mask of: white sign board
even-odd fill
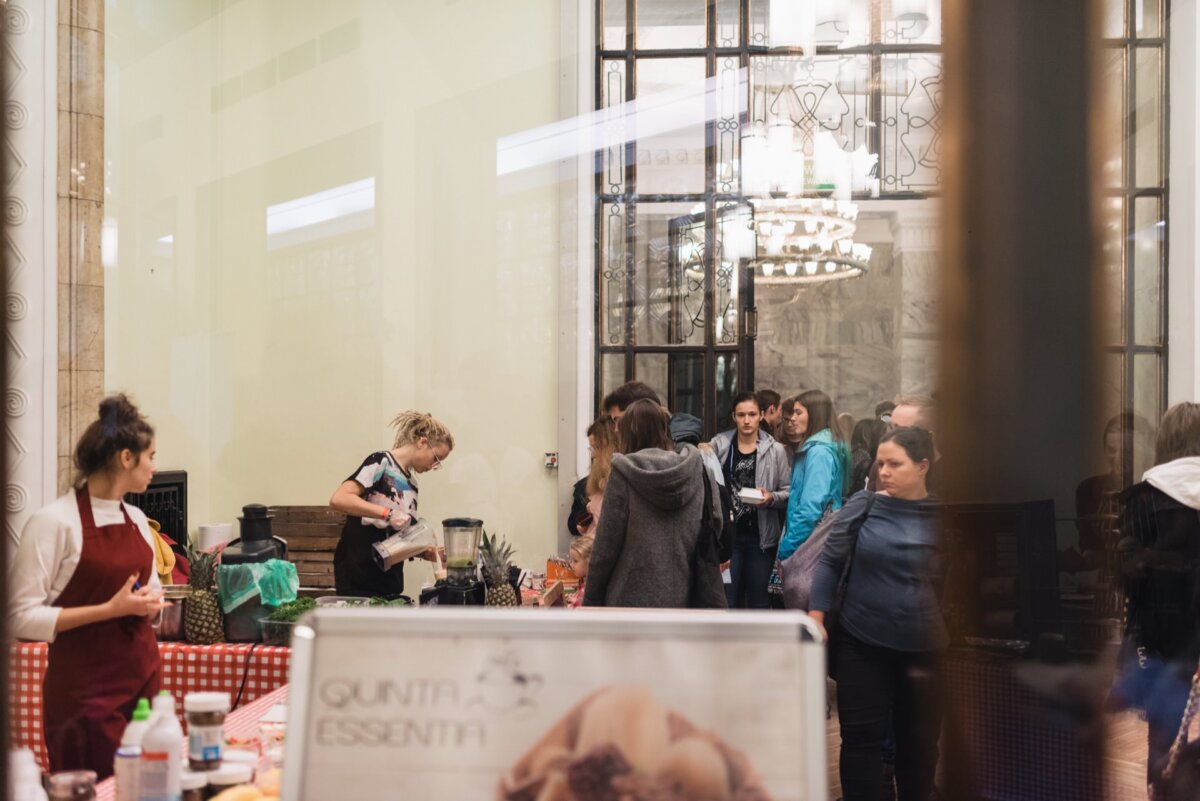
[[[725,801],[826,801],[825,655],[806,616],[796,613],[461,609],[413,610],[321,609],[299,626],[294,637],[283,797],[286,801],[418,799],[425,801],[584,801],[613,797]]]

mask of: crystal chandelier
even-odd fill
[[[761,273],[755,280],[761,283],[813,283],[862,276],[868,269],[871,247],[853,240],[858,212],[857,205],[847,201],[817,198],[781,199],[771,198],[752,200],[755,209],[753,226],[757,234],[758,255],[750,264]]]
[[[872,248],[854,240],[859,209],[851,200],[853,194],[878,196],[878,180],[873,177],[879,157],[862,147],[850,154],[843,150],[824,120],[789,91],[776,97],[777,105],[766,104],[771,116],[750,127],[742,140],[741,168],[744,194],[752,204],[755,256],[749,262],[758,274],[754,280],[763,283],[813,283],[863,276],[868,270]],[[847,34],[838,49],[868,44],[874,0],[767,0],[769,47],[802,51],[806,60],[817,56],[817,26],[833,22],[836,30]],[[880,13],[903,28],[907,40],[923,34],[939,4],[926,0],[890,0]],[[872,79],[850,81],[851,89]]]
[[[868,245],[854,241],[859,207],[850,201],[851,191],[871,192],[876,185],[870,177],[878,158],[861,149],[852,154],[841,150],[830,131],[816,134],[811,158],[795,145],[795,128],[788,122],[770,126],[765,138],[752,133],[743,138],[743,189],[753,208],[752,228],[756,234],[756,253],[749,265],[758,272],[756,282],[770,284],[816,283],[859,277],[867,272],[872,251]]]

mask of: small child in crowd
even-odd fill
[[[592,551],[595,536],[587,534],[576,538],[571,544],[569,552],[569,561],[571,569],[579,579],[578,587],[570,603],[570,608],[577,608],[581,606],[583,600],[588,570],[588,565]]]

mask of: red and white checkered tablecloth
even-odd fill
[[[279,704],[287,704],[289,687],[286,684],[263,696],[254,702],[241,707],[227,716],[224,728],[226,739],[253,739],[257,737],[259,722],[271,708]],[[111,778],[97,784],[95,801],[115,801],[115,781]],[[180,758],[186,758],[186,740],[184,746],[185,752]]]
[[[181,718],[183,697],[191,691],[227,691],[235,700],[246,676],[241,701],[243,705],[286,685],[290,660],[290,648],[245,644],[223,644],[203,646],[162,642],[159,646],[162,669],[162,688],[175,696]],[[12,747],[28,747],[32,749],[41,768],[46,771],[48,764],[42,728],[44,717],[42,695],[48,648],[47,643],[17,643],[10,648],[10,739]]]

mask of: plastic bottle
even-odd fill
[[[150,725],[151,709],[149,700],[145,698],[139,698],[132,715],[131,722],[127,725],[121,740],[121,746],[131,746],[140,748],[144,736]]]
[[[154,699],[150,727],[143,738],[138,780],[138,801],[181,801],[181,782],[183,743],[183,732],[175,713],[175,700],[170,694],[162,693]]]
[[[141,746],[145,733],[149,729],[151,711],[148,699],[140,698],[137,703],[130,722],[124,732],[114,758],[114,775],[117,801],[138,801],[138,770],[141,754]]]
[[[10,750],[9,759],[10,776],[9,797],[13,801],[48,801],[48,796],[42,785],[41,772],[36,762],[33,752],[26,747]]]

